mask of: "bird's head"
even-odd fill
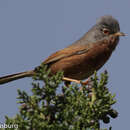
[[[100,17],[97,21],[95,25],[88,31],[87,36],[88,34],[87,38],[89,41],[94,42],[99,40],[103,40],[102,39],[111,35],[115,35],[116,37],[125,36],[125,34],[121,32],[120,33],[120,28],[119,23],[116,19],[109,15],[105,15],[105,16]]]

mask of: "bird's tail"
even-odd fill
[[[34,75],[34,71],[32,69],[31,71],[27,71],[19,73],[14,74],[1,77],[0,78],[0,84],[4,84],[12,81],[26,77],[30,77]]]

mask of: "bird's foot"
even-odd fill
[[[91,83],[90,78],[88,78],[88,79],[82,82],[81,80],[81,84],[83,85],[89,85],[90,81]]]

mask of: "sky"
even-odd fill
[[[54,0],[56,1],[48,0],[0,0],[0,76],[28,70],[32,69],[37,66],[43,61],[52,53],[65,47],[69,45],[80,38],[86,32],[96,23],[96,19],[104,15],[111,15],[119,21],[120,25],[121,31],[128,34],[126,37],[121,37],[120,42],[116,49],[107,63],[99,70],[98,75],[106,69],[108,70],[109,76],[109,80],[108,87],[112,93],[116,94],[117,103],[112,107],[119,112],[118,118],[112,119],[110,123],[104,127],[112,126],[114,130],[129,129],[129,119],[130,103],[127,101],[130,99],[129,76],[129,70],[130,62],[129,58],[130,54],[130,43],[129,45],[130,39],[129,34],[130,32],[129,26],[130,20],[129,14],[130,10],[130,1],[128,0],[123,1],[103,0],[92,1],[82,0]],[[4,116],[7,115],[12,118],[18,112],[19,105],[15,102],[19,101],[16,99],[17,95],[17,89],[25,90],[26,92],[30,93],[32,78],[25,78],[6,84],[0,86],[0,122],[4,124]]]

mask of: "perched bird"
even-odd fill
[[[121,32],[120,31],[120,27],[118,21],[114,18],[112,16],[106,15],[98,19],[96,23],[85,35],[75,42],[67,47],[54,53],[47,58],[42,64],[46,64],[51,71],[51,74],[54,74],[59,71],[63,71],[64,75],[63,80],[68,81],[74,81],[78,83],[79,81],[87,78],[92,75],[95,71],[99,70],[106,62],[108,60],[112,53],[115,49],[119,41],[119,37],[121,36],[125,36],[125,34]],[[34,68],[34,70],[28,71],[23,72],[6,76],[2,77],[0,77],[0,84],[2,84],[15,80],[26,77],[30,77],[34,75],[36,73]]]

